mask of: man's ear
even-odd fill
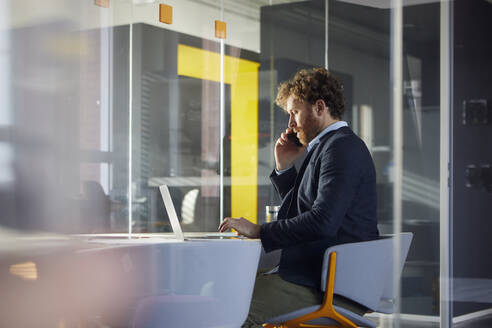
[[[318,114],[324,113],[322,112],[327,109],[325,103],[322,99],[318,99],[315,103],[317,115]]]

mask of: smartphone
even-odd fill
[[[287,138],[291,141],[292,141],[297,145],[295,146],[301,147],[303,146],[299,140],[295,132],[293,132],[288,134],[287,133]]]

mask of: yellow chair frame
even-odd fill
[[[336,260],[337,256],[336,252],[331,252],[329,258],[329,263],[327,284],[323,302],[321,306],[318,310],[287,321],[279,324],[263,324],[263,327],[268,328],[312,328],[338,328],[342,327],[347,328],[357,328],[357,325],[347,318],[338,313],[333,306],[333,296],[335,280],[335,276]],[[335,326],[333,325],[313,325],[305,323],[315,319],[321,318],[322,317],[326,317],[336,321],[340,324]]]

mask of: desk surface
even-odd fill
[[[17,234],[4,231],[3,235],[12,242],[11,248],[4,245],[4,253],[0,252],[0,287],[5,306],[0,309],[0,327],[37,326],[55,326],[61,317],[67,320],[109,320],[100,323],[109,326],[161,326],[163,321],[170,327],[185,326],[207,328],[217,327],[230,328],[240,327],[248,313],[261,247],[259,240],[237,239],[209,240],[201,239],[174,243],[172,233],[146,234],[134,234],[130,240],[127,234],[82,235],[70,236]],[[207,233],[185,233],[188,238],[203,236]],[[26,283],[33,284],[34,280],[36,288],[26,288]],[[29,307],[29,316],[25,315],[25,307]]]
[[[175,235],[170,232],[163,232],[161,233],[132,233],[131,237],[126,233],[115,233],[93,234],[81,234],[73,235],[74,238],[79,239],[85,240],[85,241],[98,239],[103,240],[110,240],[123,241],[130,240],[137,244],[140,240],[144,243],[149,240],[155,240],[153,241],[164,240],[175,240]],[[214,237],[217,235],[217,230],[212,232],[184,232],[184,237],[188,239],[199,238],[203,238],[211,236]],[[233,239],[238,239],[248,241],[253,241],[260,242],[260,239],[252,239],[240,237]],[[233,238],[232,234],[229,238]]]

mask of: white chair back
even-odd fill
[[[365,306],[374,311],[378,311],[381,299],[387,298],[389,295],[393,296],[393,286],[394,236],[390,235],[386,235],[377,240],[337,245],[327,249],[324,256],[321,286],[324,292],[326,288],[326,282],[329,263],[329,257],[331,252],[337,252],[334,293],[348,298]],[[402,270],[412,237],[412,233],[401,233],[401,252],[400,261]]]

